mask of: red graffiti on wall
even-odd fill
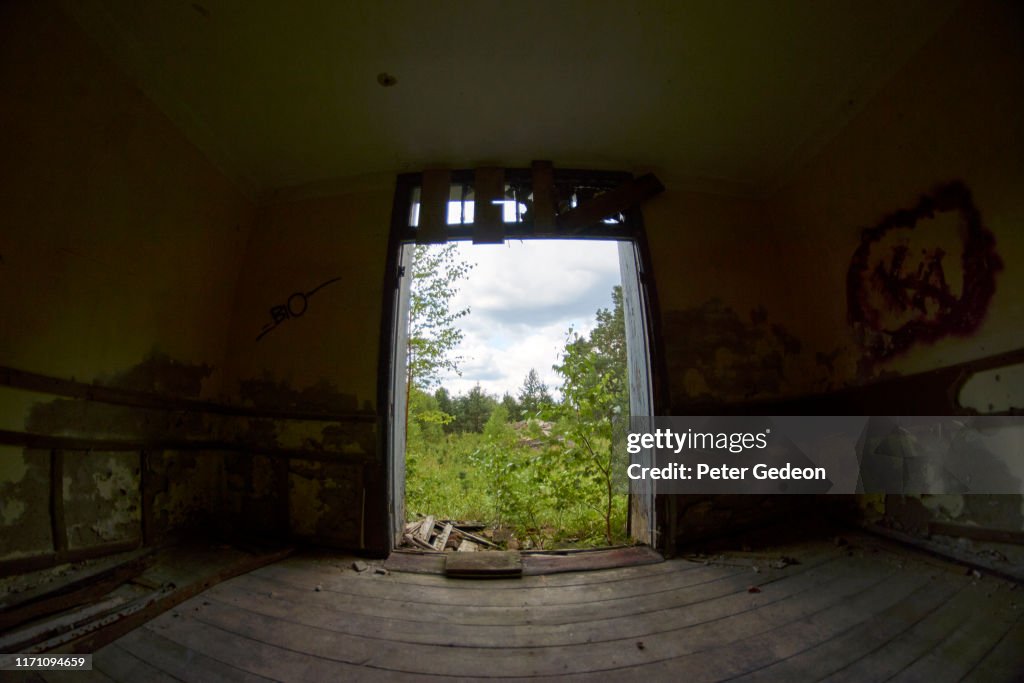
[[[885,217],[878,226],[863,230],[860,243],[852,258],[847,275],[848,318],[869,363],[890,358],[920,343],[932,343],[945,336],[966,336],[977,330],[983,320],[995,291],[995,274],[1004,267],[995,249],[995,236],[983,226],[968,187],[956,180],[922,197],[913,208],[897,211]]]

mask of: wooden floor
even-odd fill
[[[50,681],[326,681],[569,677],[573,680],[792,681],[999,681],[1024,680],[1024,588],[991,576],[978,577],[958,567],[868,536],[851,537],[848,546],[818,540],[762,552],[716,556],[709,562],[682,559],[644,566],[489,581],[467,581],[419,574],[354,572],[350,559],[296,556],[217,585],[95,653],[93,673],[44,674]],[[777,561],[782,555],[799,561],[795,564]]]

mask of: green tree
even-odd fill
[[[507,392],[503,394],[500,405],[504,408],[507,414],[507,420],[510,422],[516,422],[523,419],[521,406],[514,396],[513,396]]]
[[[462,433],[470,432],[477,433],[482,433],[485,425],[498,403],[494,397],[488,394],[477,383],[467,394],[458,396],[454,401],[454,431]]]
[[[600,309],[596,314],[597,324],[587,338],[570,329],[561,364],[553,366],[562,378],[562,402],[547,412],[557,418],[563,447],[554,452],[559,459],[561,478],[556,484],[576,490],[577,494],[601,514],[606,542],[611,544],[615,535],[612,522],[616,509],[616,495],[614,488],[613,420],[628,418],[628,390],[625,345],[625,331],[621,287],[616,287],[612,292],[613,309]]]
[[[521,415],[525,420],[536,416],[544,409],[549,407],[554,403],[546,385],[541,381],[535,369],[531,368],[524,381],[518,397]]]
[[[458,283],[467,276],[474,265],[457,260],[456,244],[447,244],[439,247],[422,245],[415,246],[411,264],[412,273],[407,348],[407,386],[427,390],[439,384],[441,372],[449,371],[458,372],[462,358],[452,354],[463,338],[463,333],[456,325],[456,321],[469,314],[470,308],[452,309],[451,300],[458,291]]]

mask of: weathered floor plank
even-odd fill
[[[419,574],[376,575],[346,570],[345,561],[294,557],[215,586],[96,653],[98,671],[115,680],[183,680],[187,681],[414,680],[533,680],[559,676],[571,680],[703,681],[876,680],[1017,680],[1024,669],[1024,594],[998,578],[965,576],[963,570],[888,544],[852,551],[824,542],[810,542],[784,553],[799,558],[798,565],[753,568],[749,563],[668,561],[658,564],[581,573],[525,577],[519,580],[472,583]],[[132,675],[133,656],[157,675]]]

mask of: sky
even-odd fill
[[[453,310],[470,307],[470,313],[458,321],[465,337],[455,354],[463,356],[461,377],[453,374],[442,375],[442,385],[453,394],[466,393],[478,382],[486,392],[500,396],[506,392],[517,395],[529,370],[534,368],[554,396],[558,396],[559,377],[551,367],[559,361],[570,327],[584,334],[592,329],[598,308],[611,308],[611,289],[620,283],[618,244],[612,241],[582,240],[510,240],[501,245],[474,245],[468,242],[457,242],[457,255],[467,262],[476,264],[451,303]]]

